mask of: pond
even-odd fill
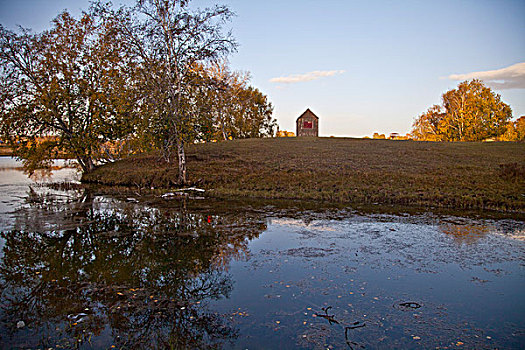
[[[514,218],[488,218],[394,208],[359,209],[344,207],[325,207],[305,202],[272,202],[165,197],[135,193],[103,195],[66,183],[78,180],[77,172],[58,163],[53,175],[30,179],[19,168],[19,163],[0,157],[1,215],[0,308],[0,348],[131,349],[171,348],[278,349],[452,349],[525,348],[525,222]]]

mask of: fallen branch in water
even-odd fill
[[[328,315],[328,310],[332,308],[330,305],[329,307],[325,308],[321,308],[325,313],[324,315],[315,313],[314,315],[317,317],[321,317],[326,319],[328,320],[330,324],[335,323],[335,324],[339,324],[340,323],[336,320],[334,318],[335,315]]]
[[[189,187],[189,188],[178,189],[176,192],[192,191],[199,192],[205,192],[205,190],[203,189],[201,189],[193,187]]]
[[[358,328],[365,327],[367,323],[362,323],[361,321],[357,321],[348,326],[344,327],[345,335],[345,341],[348,347],[352,350],[359,348],[365,349],[365,347],[355,342],[349,340],[348,335],[348,331]],[[321,308],[324,312],[324,314],[315,313],[314,316],[326,319],[331,324],[329,325],[336,324],[340,324],[340,322],[335,319],[335,315],[329,315],[327,311],[333,307],[329,306],[326,308]]]

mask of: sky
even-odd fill
[[[344,136],[355,137],[370,136],[375,132],[388,134],[392,132],[403,134],[410,132],[414,119],[432,105],[441,103],[441,95],[467,79],[479,78],[501,95],[502,100],[512,107],[514,119],[525,114],[525,0],[399,0],[395,1],[377,0],[358,1],[348,0],[193,0],[192,7],[207,7],[217,4],[228,5],[237,15],[225,28],[231,29],[239,45],[237,52],[228,57],[233,70],[251,72],[251,84],[267,95],[274,107],[274,113],[281,130],[295,131],[295,119],[309,107],[320,119],[320,136]],[[65,8],[77,15],[90,4],[88,0],[0,0],[0,24],[9,29],[15,29],[17,24],[30,28],[37,32],[50,28],[50,20]],[[113,0],[117,4],[133,0]]]

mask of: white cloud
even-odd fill
[[[288,84],[302,82],[310,81],[319,79],[323,77],[328,77],[333,76],[338,74],[342,74],[346,71],[342,70],[333,70],[329,71],[313,71],[308,73],[302,74],[298,74],[282,77],[278,77],[270,79],[270,82],[277,83],[283,83]]]
[[[508,67],[496,70],[474,72],[463,74],[453,74],[448,77],[451,80],[462,80],[479,79],[484,81],[489,85],[497,89],[525,89],[525,61]]]

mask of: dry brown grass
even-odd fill
[[[525,180],[521,171],[525,166],[525,143],[444,143],[334,138],[279,138],[275,139],[253,139],[188,146],[188,171],[190,184],[208,189],[209,194],[218,197],[240,196],[245,197],[301,199],[350,203],[372,203],[429,206],[462,209],[488,209],[508,211],[525,212]],[[157,154],[148,154],[130,158],[103,167],[83,178],[85,182],[144,187],[161,187],[168,188],[176,186],[177,166],[160,162]]]

